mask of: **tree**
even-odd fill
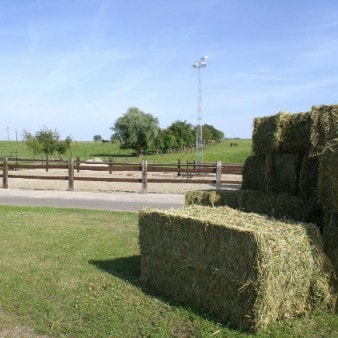
[[[163,150],[169,153],[175,148],[179,145],[178,144],[175,136],[171,130],[170,129],[166,129],[161,131],[161,135],[163,146]]]
[[[100,135],[94,135],[93,140],[94,142],[98,142],[102,141],[102,136]]]
[[[68,149],[70,149],[72,140],[68,136],[64,141],[60,140],[60,136],[58,132],[48,129],[44,127],[33,136],[30,132],[24,131],[24,141],[26,142],[28,149],[32,151],[34,156],[37,154],[42,153],[48,156],[54,156],[56,151],[59,155],[65,154]]]
[[[168,128],[172,133],[175,137],[178,145],[181,150],[194,145],[194,127],[186,121],[178,121],[180,120],[173,122],[169,128]]]
[[[150,114],[146,114],[137,107],[130,107],[124,115],[117,119],[114,125],[115,126],[110,128],[115,132],[112,138],[115,139],[119,139],[120,143],[120,147],[124,149],[133,149],[138,157],[139,155],[140,157],[141,151],[146,151],[152,147],[154,141],[158,134],[159,130],[159,122],[157,118]]]
[[[203,127],[203,138],[205,143],[220,142],[224,137],[224,133],[221,131],[217,130],[214,126],[206,124],[204,124]]]

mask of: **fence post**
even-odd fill
[[[46,166],[46,171],[47,173],[49,169],[48,166],[48,156],[46,156],[46,164],[45,162]]]
[[[217,161],[216,164],[216,190],[221,190],[222,171],[222,163],[221,161]]]
[[[182,176],[181,175],[181,161],[182,160],[178,159],[178,177]]]
[[[7,157],[3,159],[3,187],[4,189],[8,189],[8,159]]]
[[[147,179],[147,160],[142,160],[142,193],[147,193],[148,184]]]
[[[68,191],[74,191],[74,159],[70,159],[69,161],[68,168]]]

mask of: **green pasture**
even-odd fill
[[[178,303],[140,283],[140,261],[138,241],[138,214],[134,213],[50,208],[38,208],[1,206],[0,214],[0,337],[5,331],[9,337],[19,328],[32,331],[36,334],[56,337],[252,337],[251,335],[227,327],[226,323],[219,323],[202,313],[183,304]],[[338,330],[338,316],[318,314],[310,317],[286,320],[270,326],[267,331],[257,337],[336,337]]]
[[[107,160],[111,157],[117,162],[139,162],[143,159],[147,159],[151,163],[177,163],[179,158],[183,163],[192,162],[195,158],[195,149],[158,155],[150,154],[144,154],[139,158],[133,156],[131,150],[120,150],[118,143],[107,144],[103,144],[99,142],[87,142],[73,141],[71,149],[62,157],[65,159],[80,157],[81,161],[96,157]],[[237,139],[235,140],[224,140],[220,143],[205,146],[204,151],[204,162],[212,162],[221,161],[224,163],[244,163],[245,159],[251,154],[252,146],[252,141],[247,139]],[[33,158],[33,154],[29,152],[25,143],[21,141],[0,141],[0,157],[8,157]],[[232,147],[229,145],[233,142],[237,142],[238,146]],[[43,158],[43,155],[39,155],[38,158]]]

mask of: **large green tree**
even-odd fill
[[[175,138],[178,146],[181,150],[185,149],[187,147],[191,147],[194,145],[195,139],[195,135],[194,128],[191,124],[186,121],[179,121],[179,120],[174,122],[168,127],[169,131],[171,131]]]
[[[114,131],[112,138],[120,141],[121,148],[128,149],[133,149],[138,157],[142,153],[140,152],[149,150],[153,147],[153,143],[157,136],[160,130],[159,125],[159,120],[152,115],[144,113],[143,111],[136,107],[130,107],[124,115],[117,119],[113,127],[110,128]]]

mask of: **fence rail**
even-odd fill
[[[211,184],[215,184],[217,191],[221,189],[223,183],[228,184],[241,184],[241,177],[243,169],[243,164],[223,164],[219,161],[215,163],[203,163],[205,164],[187,163],[184,164],[179,160],[177,164],[157,164],[149,163],[145,160],[139,163],[119,163],[110,161],[106,162],[81,162],[79,159],[66,161],[34,160],[0,158],[0,168],[2,173],[0,176],[3,180],[3,189],[9,188],[9,179],[18,179],[59,180],[68,180],[68,190],[74,191],[74,181],[90,181],[113,182],[142,183],[142,192],[147,192],[148,187],[148,183]],[[138,172],[142,174],[137,178],[123,177],[110,177],[76,176],[81,171],[85,171],[106,172],[110,174],[121,172]],[[29,174],[17,174],[17,172],[23,169],[33,170],[38,169],[44,169],[47,173],[49,170],[60,169],[68,170],[68,175],[50,175],[52,176]],[[176,173],[180,180],[173,178],[148,178],[148,173],[165,173]],[[222,174],[230,174],[239,175],[238,180],[222,180]],[[210,178],[212,174],[216,175]],[[209,178],[205,177],[209,174]]]

